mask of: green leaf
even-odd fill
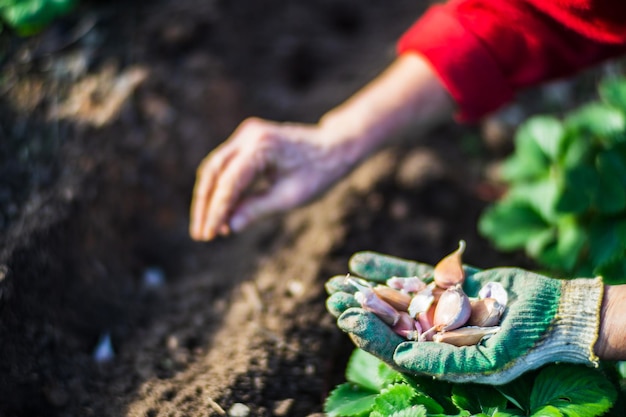
[[[458,384],[453,387],[452,395],[452,399],[455,405],[461,409],[467,410],[474,414],[477,413],[484,413],[490,416],[499,410],[504,410],[507,405],[507,399],[494,388],[487,385],[465,384]]]
[[[404,409],[397,411],[392,414],[384,414],[380,412],[376,411],[372,412],[369,417],[425,417],[428,415],[426,410],[423,406],[415,405]]]
[[[600,181],[597,172],[593,167],[586,165],[580,165],[565,171],[565,175],[560,180],[559,188],[560,193],[555,204],[557,211],[563,213],[581,213],[588,210],[598,190]]]
[[[616,365],[616,367],[621,377],[621,378],[626,379],[626,361],[619,361]]]
[[[545,122],[545,132],[542,132],[543,118],[539,116],[537,119],[532,118],[520,126],[516,133],[515,140],[515,151],[513,155],[503,163],[501,171],[502,178],[508,181],[520,181],[534,179],[546,175],[550,167],[551,149],[553,148],[557,149],[562,145],[555,145],[551,146],[546,143],[559,140],[554,139],[558,134],[551,127],[552,122]],[[546,136],[548,140],[542,140]]]
[[[508,410],[498,411],[493,414],[493,417],[509,417],[523,416],[527,415],[525,414],[520,410],[512,410],[506,409]]]
[[[374,410],[381,413],[386,416],[390,415],[400,410],[407,408],[412,405],[411,400],[416,392],[409,385],[403,384],[394,384],[382,390],[375,400],[374,405]]]
[[[594,154],[596,153],[592,141],[582,138],[575,134],[570,134],[562,157],[559,163],[560,169],[565,170],[571,169],[578,166],[592,163]]]
[[[530,183],[519,184],[510,189],[507,197],[511,199],[527,203],[531,207],[547,222],[555,220],[557,216],[556,209],[556,205],[561,191],[560,191],[558,183],[549,177]]]
[[[327,398],[324,405],[324,411],[329,417],[348,416],[359,416],[370,411],[373,407],[378,393],[373,391],[364,389],[357,385],[350,383],[345,383],[337,386],[330,394]]]
[[[454,413],[458,412],[457,407],[452,403],[451,394],[453,384],[445,381],[437,380],[432,378],[407,375],[403,375],[404,380],[415,390],[416,394],[412,403],[424,405],[429,413],[433,414],[446,413]]]
[[[533,258],[537,258],[549,247],[554,245],[556,241],[557,236],[556,229],[551,227],[540,232],[528,235],[527,241],[525,247],[526,252],[529,256]]]
[[[562,124],[557,118],[550,116],[536,116],[531,118],[526,122],[520,126],[520,130],[519,134],[526,138],[523,140],[533,140],[550,160],[556,161],[561,153],[563,146],[563,142],[565,138],[565,130]]]
[[[348,362],[346,370],[346,379],[349,381],[359,385],[366,389],[373,391],[379,391],[388,384],[386,376],[381,376],[380,366],[381,364],[388,368],[381,360],[370,354],[360,349],[355,349]],[[392,373],[398,373],[394,371]]]
[[[436,401],[430,394],[435,395],[440,394],[438,386],[433,389],[424,388],[413,378],[403,375],[403,381],[413,389],[414,395],[411,402],[412,404],[423,405],[429,414],[439,414],[444,413],[445,410],[443,406]],[[444,395],[449,397],[449,388]]]
[[[556,407],[549,405],[536,410],[531,416],[534,417],[564,417],[564,414]]]
[[[380,382],[380,386],[383,387],[387,386],[387,385],[403,381],[403,375],[393,369],[388,365],[380,360],[378,367],[378,377]]]
[[[614,261],[601,266],[594,269],[594,275],[602,276],[604,283],[608,285],[617,285],[626,284],[626,258],[622,258]]]
[[[527,413],[530,409],[530,404],[531,388],[534,382],[536,372],[528,372],[504,385],[497,386],[493,387],[498,390],[506,399],[521,410]]]
[[[3,20],[18,31],[22,35],[30,35],[38,32],[56,18],[71,11],[77,5],[77,0],[22,0],[6,5],[0,9]]]
[[[623,149],[617,147],[612,149],[603,151],[598,154],[596,160],[596,167],[607,175],[615,177],[623,187],[626,187],[626,156]]]
[[[582,132],[587,132],[593,135],[605,138],[609,138],[619,133],[623,132],[626,125],[626,121],[623,113],[617,109],[608,105],[600,103],[590,103],[573,112],[567,117],[566,122],[569,126],[573,127]]]
[[[616,261],[623,257],[626,246],[626,220],[616,221],[609,219],[599,219],[591,223],[590,230],[590,255],[593,265],[600,268],[608,264]]]
[[[530,397],[531,415],[562,415],[580,417],[592,417],[600,415],[608,410],[616,399],[617,393],[614,387],[603,374],[594,369],[579,365],[550,365],[540,371],[535,381]],[[556,410],[563,414],[555,414]]]
[[[563,271],[568,272],[572,271],[582,256],[582,252],[588,242],[588,238],[586,230],[579,224],[575,216],[563,216],[559,219],[558,226],[558,240],[556,249],[562,260],[562,267]]]
[[[526,204],[506,199],[497,204],[486,209],[480,217],[478,227],[481,234],[490,238],[498,249],[505,250],[513,250],[523,248],[528,240],[529,236],[541,233],[547,228],[547,224],[536,211]]]
[[[604,152],[598,155],[596,162],[596,168],[598,172],[599,182],[599,188],[595,195],[595,205],[600,212],[609,214],[618,212],[626,208],[626,192],[624,186],[625,179],[622,170],[625,166],[619,165],[620,159],[608,152]]]
[[[599,94],[602,100],[606,103],[624,111],[626,111],[626,81],[622,77],[618,78],[607,78],[600,83],[599,89]]]

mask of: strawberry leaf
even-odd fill
[[[600,415],[608,410],[616,399],[617,393],[614,387],[605,376],[598,371],[587,367],[576,365],[550,365],[539,372],[532,390],[530,400],[531,415],[546,416],[592,417]]]
[[[350,416],[365,416],[373,408],[377,393],[373,391],[365,389],[360,386],[350,383],[344,383],[337,386],[330,394],[327,398],[324,405],[324,411],[329,417]]]
[[[398,372],[393,371],[379,359],[372,355],[360,349],[355,349],[352,354],[348,362],[346,370],[346,379],[370,391],[379,391],[387,385],[391,374]],[[384,375],[379,368],[381,364],[386,368],[390,370],[390,375]]]
[[[485,211],[480,219],[478,227],[482,234],[491,238],[494,242],[495,246],[502,250],[513,250],[523,248],[527,241],[529,236],[533,236],[544,231],[548,226],[536,210],[521,202],[514,201],[506,199],[499,204],[491,207]]]
[[[427,411],[421,406],[417,405],[397,411],[390,415],[382,413],[377,411],[373,411],[368,417],[424,417],[428,416]]]
[[[396,384],[382,390],[375,400],[374,406],[374,410],[386,416],[391,415],[396,412],[407,408],[412,405],[411,400],[415,394],[413,388],[405,384]]]
[[[501,409],[505,409],[507,405],[507,399],[499,392],[494,388],[486,385],[466,384],[458,384],[453,387],[452,394],[452,399],[454,403],[458,408],[469,411],[474,414],[479,413],[483,413],[487,415],[492,415],[497,411]]]
[[[605,138],[612,138],[623,131],[626,126],[626,120],[624,114],[619,110],[606,104],[598,103],[591,103],[580,108],[568,116],[566,123],[570,126],[582,132],[586,132],[595,136],[599,136]]]
[[[599,87],[599,94],[602,100],[606,103],[624,111],[626,111],[626,83],[623,79],[617,78],[610,78],[612,79],[607,79],[602,82]]]
[[[616,261],[624,255],[626,240],[626,219],[618,222],[607,220],[598,219],[591,224],[590,229],[590,237],[592,244],[590,247],[590,253],[591,259],[595,265],[599,268]]]

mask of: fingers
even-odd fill
[[[226,166],[234,155],[233,149],[224,148],[219,148],[204,159],[198,168],[196,181],[193,192],[190,216],[191,220],[190,225],[190,235],[197,240],[209,240],[214,236],[205,234],[207,219],[212,196],[216,187],[217,180],[224,166]]]
[[[402,277],[421,276],[431,272],[433,267],[429,265],[374,252],[366,251],[354,254],[349,261],[349,270],[353,273],[366,279],[379,282],[383,282],[392,277]]]
[[[395,349],[404,339],[392,331],[393,330],[372,313],[366,311],[360,308],[350,308],[340,315],[337,323],[339,328],[348,333],[356,346],[374,355],[389,364],[393,364],[393,356]]]
[[[356,292],[356,287],[348,280],[350,275],[336,275],[327,280],[325,284],[325,289],[329,295],[339,292],[343,292],[345,293],[352,294]]]
[[[262,170],[263,161],[247,150],[237,153],[221,171],[215,181],[214,189],[211,196],[209,205],[206,209],[208,210],[204,223],[202,233],[205,238],[210,239],[214,238],[221,230],[228,227],[230,216],[241,196],[251,183],[258,172]]]
[[[438,379],[461,383],[466,382],[503,384],[520,375],[519,367],[503,371],[503,367],[499,365],[497,358],[498,354],[498,349],[481,345],[458,347],[446,343],[428,342],[403,342],[397,346],[393,359],[396,365],[408,372],[414,374],[422,374],[432,376]]]
[[[211,240],[219,234],[225,234],[229,232],[228,218],[238,200],[255,176],[262,168],[262,152],[258,152],[259,144],[266,135],[271,123],[252,118],[242,123],[225,143],[206,157],[198,168],[191,206],[191,212],[190,235],[197,240]]]
[[[294,173],[290,173],[290,175],[276,180],[266,192],[248,197],[241,201],[233,213],[231,218],[230,225],[233,231],[237,232],[243,229],[255,221],[269,215],[286,211],[299,205],[309,199],[312,195],[309,195],[310,187],[307,187],[307,179]]]

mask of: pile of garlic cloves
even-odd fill
[[[465,249],[465,242],[460,240],[458,249],[438,262],[431,275],[419,277],[390,277],[385,284],[372,286],[366,281],[348,276],[348,281],[358,290],[355,294],[355,298],[364,309],[372,312],[392,328],[394,332],[409,340],[443,342],[458,346],[474,345],[499,331],[499,323],[508,302],[507,291],[498,282],[490,282],[483,286],[476,298],[469,298],[463,290],[462,285],[465,279],[465,271],[462,265],[462,256]]]

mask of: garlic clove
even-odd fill
[[[359,283],[355,280],[349,280],[358,290],[354,295],[355,299],[362,307],[362,308],[375,314],[388,325],[393,326],[397,323],[400,318],[400,313],[389,304],[378,297],[371,287],[365,286]]]
[[[412,297],[408,294],[383,285],[379,285],[373,288],[373,290],[376,294],[376,295],[389,304],[397,310],[402,311],[407,311],[411,302]]]
[[[433,321],[434,317],[435,306],[433,303],[427,311],[419,313],[417,317],[417,321],[422,329],[419,340],[424,341],[428,341],[432,340],[432,337],[434,330],[428,331],[423,330],[434,329]]]
[[[490,327],[498,324],[504,311],[505,307],[502,305],[494,298],[485,298],[471,301],[471,314],[467,323],[471,326]]]
[[[389,278],[386,282],[386,286],[408,293],[416,293],[422,290],[426,287],[426,284],[420,277],[414,276],[412,277],[395,277]]]
[[[471,311],[471,307],[469,299],[462,289],[460,285],[456,285],[447,289],[441,296],[438,302],[434,313],[433,324],[437,331],[444,331],[456,329],[464,325],[470,317]]]
[[[500,327],[496,326],[486,327],[469,326],[453,330],[435,334],[432,338],[434,342],[445,343],[451,344],[457,346],[468,346],[475,345],[481,341],[484,337],[489,337],[499,331]]]
[[[465,250],[465,241],[460,240],[458,249],[445,257],[438,262],[434,269],[434,281],[437,286],[446,289],[455,285],[463,283],[465,276],[465,272],[462,266],[462,256]]]
[[[408,311],[411,317],[416,318],[420,313],[425,312],[430,308],[434,301],[434,297],[431,290],[427,288],[417,294],[412,298],[409,306]]]
[[[497,300],[499,304],[505,307],[508,303],[508,294],[502,284],[498,282],[488,282],[480,289],[479,294],[479,298],[483,299],[486,298],[493,298]]]
[[[434,303],[437,303],[441,296],[446,290],[446,288],[444,288],[437,286],[434,282],[430,284],[429,285],[430,289],[434,298]]]
[[[407,312],[400,312],[400,316],[398,322],[391,328],[395,333],[403,337],[408,340],[417,340],[422,331],[420,324],[416,322],[413,318],[411,318]]]

